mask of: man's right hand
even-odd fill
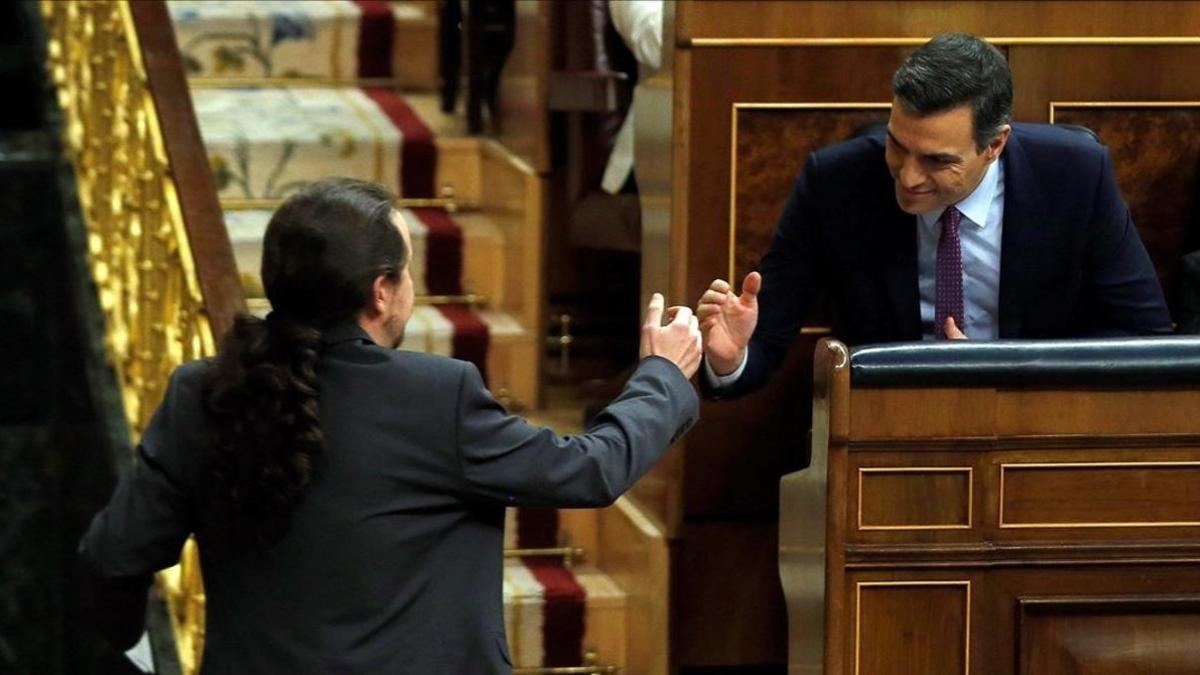
[[[668,323],[663,326],[664,306],[664,298],[660,293],[654,293],[647,309],[646,319],[641,332],[640,353],[641,358],[653,355],[662,356],[680,368],[686,379],[690,379],[698,370],[701,360],[701,338],[697,319],[690,308],[683,306],[675,306],[667,310]]]
[[[757,324],[758,312],[757,295],[761,289],[762,277],[758,272],[750,272],[743,282],[741,295],[734,295],[729,283],[721,279],[714,280],[699,300],[696,314],[699,320],[703,340],[704,354],[713,370],[717,375],[726,375],[736,370],[744,358],[746,348]]]

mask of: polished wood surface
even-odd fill
[[[705,38],[890,37],[899,36],[927,37],[940,32],[964,31],[986,36],[1195,36],[1195,26],[1200,25],[1200,4],[1186,1],[1116,1],[1082,2],[1067,0],[1028,2],[995,0],[968,2],[913,0],[901,2],[850,1],[748,2],[741,0],[703,0],[679,4],[677,38],[682,41]]]
[[[931,581],[919,582],[863,582],[856,584],[854,591],[855,601],[854,622],[855,626],[854,653],[855,672],[877,675],[908,675],[914,673],[933,675],[959,675],[969,672],[968,638],[970,623],[970,582],[957,580]]]
[[[1200,526],[1200,499],[1196,498],[1200,480],[1200,460],[1192,462],[1058,462],[1042,464],[1018,463],[1001,465],[1000,527],[1123,527]]]
[[[234,314],[246,311],[245,299],[229,237],[226,231],[215,184],[193,110],[181,59],[165,2],[130,2],[129,7],[135,23],[147,73],[147,82],[157,109],[165,147],[179,192],[179,201],[209,320],[214,335],[219,339],[232,325]]]
[[[626,593],[627,649],[627,663],[636,668],[635,672],[651,675],[664,675],[668,674],[670,635],[670,608],[662,599],[669,597],[670,571],[668,542],[661,529],[654,523],[628,498],[621,498],[614,507],[597,510],[598,544],[594,549],[598,557],[596,564]]]
[[[882,529],[969,529],[973,524],[973,467],[897,467],[859,467],[857,478],[857,528],[861,530]]]
[[[1109,597],[1076,596],[1020,601],[1019,622],[1020,659],[1018,672],[1024,675],[1058,675],[1065,673],[1085,672],[1089,675],[1122,675],[1126,673],[1147,672],[1146,664],[1155,664],[1155,675],[1179,675],[1200,672],[1200,651],[1195,644],[1195,636],[1200,633],[1200,596],[1164,599],[1113,596]]]
[[[825,465],[827,487],[824,673],[1191,673],[1200,661],[1200,649],[1179,647],[1180,637],[1200,625],[1200,511],[1195,494],[1200,481],[1200,440],[1195,423],[1196,390],[1143,383],[1123,390],[1050,384],[1021,390],[976,387],[962,390],[914,387],[858,388],[823,353],[826,344],[818,345],[814,420],[845,419],[848,425],[817,424],[814,433],[814,466]],[[781,572],[792,622],[789,634],[793,672],[810,672],[812,619],[802,600],[812,593],[789,542],[802,540],[813,516],[781,513]],[[783,479],[783,505],[803,503],[801,471]]]
[[[1087,104],[1051,103],[1053,122],[1086,126],[1098,134],[1110,151],[1119,184],[1169,300],[1173,299],[1182,254],[1200,247],[1200,129],[1200,98],[1190,102],[1170,103],[1097,103]]]
[[[516,38],[501,75],[498,98],[499,116],[499,140],[542,175],[550,170],[549,135],[549,113],[547,105],[547,93],[551,64],[551,38],[554,29],[552,23],[553,8],[551,3],[545,3],[534,0],[516,0]]]

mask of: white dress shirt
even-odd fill
[[[955,205],[963,215],[959,230],[963,272],[963,286],[965,321],[959,327],[971,340],[989,340],[998,338],[1000,268],[1004,206],[1004,171],[1002,162],[998,160],[990,164],[973,192]],[[935,283],[937,247],[941,232],[940,218],[945,206],[916,216],[918,255],[918,279],[923,338],[927,340],[935,339],[934,324],[936,290]],[[709,383],[714,388],[729,386],[738,379],[744,370],[747,361],[744,356],[737,369],[726,375],[717,375],[706,358],[703,366]]]
[[[971,340],[989,340],[998,338],[999,317],[998,308],[1004,196],[1003,167],[1001,161],[994,161],[989,166],[979,184],[972,193],[955,205],[963,215],[959,228],[963,274],[963,287],[965,320],[958,326]],[[934,339],[935,287],[937,248],[941,232],[940,218],[945,206],[917,216],[918,278],[923,339]]]

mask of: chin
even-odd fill
[[[935,209],[939,203],[930,195],[922,195],[918,197],[913,197],[896,192],[896,198],[899,208],[906,213],[913,215],[919,215]]]

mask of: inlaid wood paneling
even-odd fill
[[[858,472],[857,524],[858,530],[896,530],[969,529],[972,525],[973,469],[969,467],[895,466],[891,467],[859,467]]]
[[[849,139],[866,125],[887,120],[890,103],[800,103],[736,104],[733,113],[733,139],[730,226],[732,256],[730,277],[739,280],[757,267],[759,260],[768,247],[772,234],[797,175],[812,152],[828,145]]]
[[[884,581],[856,583],[854,675],[910,675],[917,672],[926,675],[964,675],[969,672],[969,651],[971,602],[970,581]]]
[[[1181,255],[1200,246],[1200,102],[1171,102],[1051,103],[1051,122],[1086,126],[1096,132],[1109,149],[1119,185],[1169,299],[1173,296]]]
[[[1200,527],[1200,500],[1196,497],[1200,484],[1200,462],[1136,462],[1014,463],[1001,465],[1000,528],[1097,527],[1148,527],[1185,526]]]
[[[1200,596],[1123,597],[1078,597],[1069,598],[1021,599],[1019,607],[1019,674],[1024,675],[1061,675],[1065,673],[1086,673],[1090,675],[1126,675],[1132,673],[1153,673],[1157,675],[1188,675],[1200,672],[1200,651],[1194,642],[1200,633]]]

